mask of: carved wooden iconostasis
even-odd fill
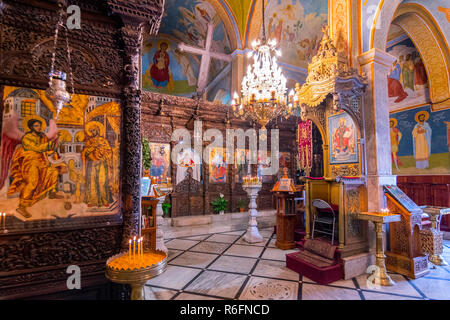
[[[223,194],[229,205],[227,212],[239,212],[238,204],[242,199],[248,205],[248,196],[242,188],[242,177],[248,174],[248,164],[241,165],[225,163],[224,150],[213,149],[210,155],[211,160],[209,165],[204,160],[201,166],[195,166],[188,172],[186,168],[177,164],[164,156],[152,154],[152,167],[153,173],[156,177],[171,178],[174,190],[169,199],[172,205],[171,217],[212,214],[214,208],[209,204]],[[246,130],[251,128],[250,122],[234,118],[229,105],[216,104],[193,99],[148,92],[144,92],[143,96],[142,119],[142,135],[150,142],[150,146],[159,147],[164,146],[164,153],[170,153],[178,142],[172,140],[172,132],[179,128],[188,129],[191,135],[192,149],[184,151],[179,157],[189,159],[195,156],[193,152],[194,132],[194,120],[202,121],[202,135],[207,130],[212,128],[220,130],[223,135],[225,148],[226,129],[241,129]],[[269,156],[271,144],[270,126],[278,125],[280,132],[279,166],[281,171],[284,166],[288,167],[290,175],[294,175],[296,168],[295,164],[296,136],[295,125],[296,121],[294,117],[287,120],[269,125],[267,141]],[[258,208],[267,209],[274,208],[273,196],[270,191],[277,179],[277,176],[263,176],[263,186],[257,199]],[[239,150],[235,144],[235,157],[242,156],[249,150]],[[263,159],[259,154],[259,163],[269,164],[270,159]],[[203,151],[212,142],[203,141]]]
[[[303,86],[297,85],[296,89],[299,100],[302,120],[311,120],[319,130],[323,141],[322,149],[323,153],[324,173],[322,179],[306,179],[306,238],[311,237],[311,226],[314,209],[311,205],[312,200],[318,198],[324,200],[338,208],[339,215],[338,219],[339,225],[338,240],[339,246],[343,251],[343,257],[365,252],[367,248],[367,241],[366,236],[367,224],[357,219],[357,213],[365,210],[366,204],[366,193],[364,137],[362,109],[362,97],[366,84],[365,79],[358,74],[356,70],[350,68],[346,55],[337,51],[328,35],[328,28],[324,27],[324,34],[317,53],[308,68],[308,76],[306,82]]]
[[[163,8],[159,1],[148,2],[111,0],[107,1],[77,1],[69,3],[54,0],[36,1],[4,1],[5,6],[0,18],[1,27],[0,112],[2,116],[0,211],[7,213],[6,224],[7,233],[0,233],[0,299],[36,297],[68,297],[74,294],[87,298],[113,298],[111,288],[104,276],[105,261],[124,247],[124,240],[137,232],[139,226],[140,144],[140,98],[138,66],[143,32],[157,33]],[[58,19],[58,2],[62,3],[63,11],[70,4],[77,4],[81,10],[81,29],[67,30],[71,59],[69,68],[65,33],[60,29],[55,58],[55,69],[68,73],[73,72],[74,94],[70,103],[64,105],[57,119],[54,106],[45,96],[51,63],[55,29]],[[67,268],[70,264],[80,266],[82,291],[67,292]],[[68,80],[68,91],[73,91]]]

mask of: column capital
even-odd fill
[[[384,51],[377,48],[373,48],[368,51],[358,56],[358,61],[362,67],[363,66],[371,63],[375,63],[383,66],[389,69],[390,69],[397,58],[394,56]]]

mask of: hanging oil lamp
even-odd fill
[[[46,92],[46,97],[51,100],[55,108],[56,112],[56,119],[58,119],[59,114],[64,105],[69,103],[71,100],[71,94],[67,91],[66,86],[66,73],[62,71],[55,71],[54,68],[55,63],[57,46],[59,30],[60,27],[65,30],[66,44],[67,58],[72,90],[72,96],[74,93],[73,77],[72,73],[70,51],[69,45],[67,28],[63,22],[63,18],[65,14],[65,10],[63,10],[63,5],[61,1],[58,2],[59,11],[58,20],[57,24],[55,28],[54,37],[53,50],[52,54],[51,67],[49,74],[49,86]]]
[[[46,91],[46,97],[53,102],[53,104],[56,110],[56,118],[58,118],[60,112],[63,106],[71,101],[71,97],[69,93],[66,89],[66,74],[61,71],[54,71],[50,73],[50,78],[49,87]]]

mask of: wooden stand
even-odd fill
[[[291,249],[295,247],[294,235],[295,233],[295,227],[298,223],[299,216],[295,213],[295,197],[293,193],[292,194],[285,192],[275,192],[277,213],[276,226],[276,232],[277,236],[276,241],[276,246],[283,250]]]
[[[141,197],[141,208],[142,216],[146,216],[149,222],[148,226],[142,225],[141,234],[144,238],[146,242],[144,244],[144,248],[149,249],[156,250],[156,234],[157,230],[156,211],[159,200],[157,198],[146,196]]]
[[[396,186],[384,186],[387,199],[387,207],[390,213],[401,214],[401,221],[391,223],[389,232],[390,234],[390,250],[386,252],[386,265],[388,270],[402,274],[414,279],[421,277],[429,272],[427,257],[422,252],[420,236],[420,231],[422,228],[422,215],[423,211],[408,197]]]

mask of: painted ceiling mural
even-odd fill
[[[204,50],[208,41],[208,25],[212,23],[213,27],[210,49],[205,51],[230,55],[232,48],[229,36],[226,31],[223,23],[211,3],[201,0],[184,1],[180,0],[167,0],[165,11],[160,30],[157,38],[148,38],[144,40],[144,46],[142,62],[143,88],[150,91],[191,97],[198,90],[199,78],[199,73],[203,59],[210,59],[206,83],[213,81],[222,70],[227,66],[228,62],[218,58],[209,58],[201,52],[193,52],[189,49],[179,50],[180,42],[195,49]],[[216,81],[216,91],[230,91],[231,83],[226,81]]]
[[[282,56],[278,59],[282,63],[302,68],[306,71],[308,63],[317,51],[322,35],[321,31],[323,25],[327,23],[327,0],[269,0],[267,6],[265,14],[266,24],[266,35],[270,38],[276,39],[278,45],[282,52]]]

